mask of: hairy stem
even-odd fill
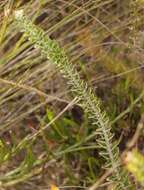
[[[70,87],[73,94],[79,98],[80,104],[91,120],[93,125],[97,127],[98,140],[97,141],[99,148],[101,156],[105,159],[106,163],[105,168],[112,168],[115,172],[113,179],[118,185],[115,189],[125,189],[122,178],[123,173],[119,167],[117,167],[119,164],[119,150],[116,143],[112,141],[113,135],[111,132],[111,128],[109,120],[106,113],[100,109],[100,102],[98,98],[93,93],[91,88],[88,88],[87,82],[82,81],[77,70],[73,66],[73,65],[69,63],[69,60],[65,53],[63,49],[59,47],[58,43],[45,35],[44,31],[36,26],[23,14],[22,10],[16,12],[16,20],[20,28],[34,45],[35,47],[40,49],[42,53],[49,59],[52,64],[55,64],[65,78],[68,79],[68,84]]]

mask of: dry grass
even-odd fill
[[[65,81],[59,73],[56,68],[49,64],[46,58],[28,42],[23,33],[19,32],[12,16],[15,9],[23,8],[28,16],[48,34],[52,39],[56,39],[66,51],[71,61],[76,67],[80,74],[82,79],[86,80],[90,86],[94,88],[96,93],[102,100],[103,106],[108,113],[113,125],[114,139],[120,140],[119,147],[121,152],[125,150],[126,144],[135,132],[137,124],[140,119],[144,109],[143,102],[143,41],[143,6],[141,1],[136,2],[132,1],[106,0],[93,1],[89,0],[54,0],[8,1],[4,0],[0,2],[0,132],[1,136],[0,157],[1,166],[0,169],[0,179],[3,189],[48,189],[51,183],[56,184],[64,189],[85,189],[95,183],[105,172],[103,168],[104,161],[99,156],[96,143],[95,142],[96,134],[83,112],[81,108],[75,105],[68,107],[72,99]],[[46,131],[29,143],[27,140],[41,129],[47,125],[49,126],[49,121],[51,125]],[[140,150],[143,150],[143,134],[141,134],[138,140],[137,145]],[[110,184],[105,184],[105,180],[99,185],[99,189],[105,189],[112,188]],[[56,117],[62,114],[60,118]]]

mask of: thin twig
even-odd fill
[[[12,86],[24,89],[28,91],[32,91],[39,95],[40,96],[44,96],[42,97],[48,98],[54,100],[56,100],[62,102],[69,103],[69,102],[65,100],[58,97],[52,95],[48,95],[42,91],[37,89],[37,88],[25,85],[26,84],[17,83],[10,80],[8,80],[0,78],[0,82],[11,85]]]

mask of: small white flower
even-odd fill
[[[24,14],[24,10],[22,9],[20,10],[15,11],[15,18],[18,20],[22,18]]]

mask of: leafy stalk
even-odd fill
[[[99,148],[100,152],[99,154],[106,160],[105,168],[113,168],[114,172],[114,176],[110,179],[117,184],[116,189],[125,189],[124,180],[126,177],[118,166],[120,164],[119,157],[119,150],[116,143],[112,141],[113,135],[111,132],[111,128],[110,124],[109,119],[106,113],[100,109],[100,101],[94,94],[92,89],[88,87],[87,83],[81,80],[79,74],[72,64],[70,64],[69,60],[65,53],[63,49],[59,47],[58,43],[54,40],[52,40],[46,36],[43,30],[36,26],[24,15],[22,10],[18,10],[20,11],[16,11],[15,17],[18,24],[20,28],[34,45],[35,47],[40,49],[42,53],[49,59],[52,64],[55,64],[65,78],[68,79],[68,85],[70,86],[72,94],[78,97],[81,106],[87,114],[93,125],[97,127],[97,131],[98,137],[97,141]]]

